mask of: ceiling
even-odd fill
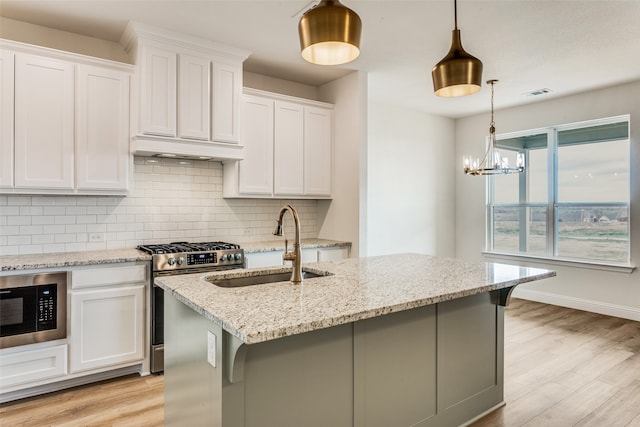
[[[312,85],[321,85],[355,70],[366,71],[369,77],[369,99],[454,118],[485,112],[489,110],[489,86],[485,85],[479,94],[458,98],[439,98],[433,95],[430,70],[449,50],[453,25],[453,1],[426,0],[422,1],[376,1],[346,0],[342,2],[360,14],[363,24],[361,55],[355,62],[341,66],[326,67],[308,64],[300,57],[297,24],[301,12],[310,5],[310,0],[259,1],[119,0],[0,0],[0,16],[39,25],[112,41],[118,41],[128,21],[132,20],[221,42],[254,52],[244,64],[247,71]],[[519,0],[492,1],[458,0],[458,23],[465,49],[484,62],[483,80],[498,79],[495,98],[496,109],[523,104],[640,79],[640,0],[615,1]],[[551,89],[550,93],[538,96],[526,94],[542,88]]]

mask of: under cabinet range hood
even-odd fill
[[[138,156],[149,156],[186,159],[199,160],[241,160],[244,158],[243,153],[244,146],[239,144],[210,141],[188,141],[156,136],[142,135],[137,135],[132,137],[130,146],[132,154]]]
[[[131,21],[119,41],[136,67],[131,100],[132,136],[130,150],[132,154],[140,156],[158,156],[188,159],[219,160],[243,160],[243,147],[240,143],[240,101],[242,93],[243,62],[250,55],[249,51],[205,39]]]

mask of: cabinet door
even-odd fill
[[[332,142],[333,138],[332,123],[332,111],[327,109],[314,107],[306,107],[304,121],[304,195],[327,196],[331,196],[332,190]]]
[[[126,190],[128,182],[129,152],[129,73],[87,66],[77,66],[77,134],[76,145],[77,189],[82,190]]]
[[[13,171],[14,159],[14,57],[14,53],[4,50],[0,52],[0,188],[12,188],[14,175]]]
[[[179,137],[187,139],[209,140],[210,136],[210,105],[211,101],[210,94],[210,63],[208,60],[192,56],[180,54],[179,59],[178,85],[179,103],[178,109]]]
[[[242,67],[226,64],[213,62],[213,90],[212,127],[212,140],[220,142],[238,143],[239,139],[239,127],[240,101],[242,93]]]
[[[140,80],[141,90],[141,110],[142,132],[146,134],[175,137],[177,121],[176,109],[177,103],[177,53],[152,47],[143,47]]]
[[[283,101],[275,101],[274,149],[274,194],[279,195],[302,195],[304,190],[303,182],[304,178],[303,170],[304,166],[303,156],[304,152],[304,109],[302,105]]]
[[[92,369],[142,360],[144,356],[144,285],[137,286],[104,288],[71,292],[71,325],[70,348],[70,368],[72,373]]]
[[[71,63],[24,54],[16,54],[15,62],[15,188],[26,188],[73,189],[74,183],[74,134],[74,69]]]
[[[30,350],[26,350],[4,355],[0,355],[0,393],[19,385],[24,385],[54,378],[62,377],[67,374],[67,345],[60,345],[55,347],[41,348]]]
[[[244,125],[243,132],[244,153],[245,159],[239,162],[239,194],[250,194],[271,195],[273,190],[273,134],[274,104],[272,100],[246,95],[243,103]]]

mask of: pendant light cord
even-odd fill
[[[457,0],[454,0],[454,29],[458,29],[457,24]]]

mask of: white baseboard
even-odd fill
[[[601,314],[616,317],[628,319],[636,321],[640,321],[640,308],[619,305],[567,296],[527,289],[516,288],[512,295],[513,297],[570,308]]]

